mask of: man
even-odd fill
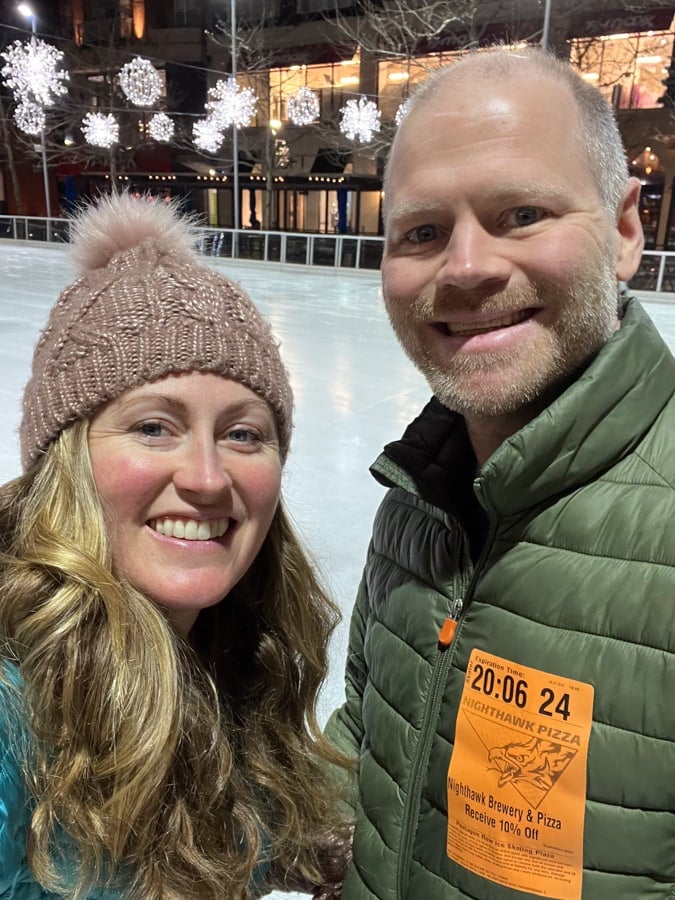
[[[639,183],[629,178],[619,135],[608,105],[568,67],[536,50],[474,54],[430,79],[418,92],[393,144],[385,182],[386,245],[382,269],[386,305],[397,337],[436,395],[399,441],[388,446],[371,471],[389,490],[381,504],[351,625],[346,704],[329,722],[328,733],[339,747],[356,757],[354,858],[343,887],[342,900],[380,898],[506,900],[536,896],[570,900],[621,900],[675,896],[675,593],[673,357],[635,299],[619,305],[618,282],[632,278],[644,246],[638,215]]]

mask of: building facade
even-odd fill
[[[40,33],[55,36],[71,73],[72,95],[49,120],[50,184],[55,202],[64,213],[77,201],[115,180],[132,190],[167,196],[179,194],[212,225],[257,229],[371,235],[381,234],[382,171],[398,113],[414,86],[436,66],[450,64],[467,49],[500,43],[545,42],[560,55],[571,59],[585,79],[599,87],[616,109],[632,172],[643,181],[641,211],[648,249],[675,249],[675,206],[672,195],[675,166],[675,86],[673,6],[646,2],[555,0],[547,22],[538,0],[459,0],[451,5],[422,0],[240,0],[61,0],[60,4],[35,4]],[[218,147],[208,151],[194,145],[194,124],[203,121],[210,88],[231,75],[234,57],[239,88],[254,90],[258,105],[246,127],[225,129]],[[162,93],[152,108],[133,107],[119,90],[119,69],[138,55],[150,60],[161,76]],[[344,107],[363,99],[377,105],[381,128],[367,141],[350,140],[339,130]],[[119,140],[106,152],[87,146],[78,125],[85,111],[112,112],[120,122]],[[305,125],[293,122],[293,106],[301,89],[311,90],[318,108],[315,120]],[[174,138],[165,144],[151,139],[148,128],[153,114],[162,111],[176,124]],[[12,185],[5,153],[1,168],[0,201],[12,213]],[[25,188],[34,215],[39,214],[39,190]],[[39,177],[36,163],[22,174],[22,184]],[[21,25],[10,17],[7,38],[21,35]]]

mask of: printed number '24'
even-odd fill
[[[570,697],[569,693],[564,693],[556,703],[556,694],[549,688],[544,688],[539,695],[544,699],[539,708],[539,713],[543,715],[552,717],[558,714],[565,722],[571,714],[569,709]],[[551,708],[554,703],[553,710]]]

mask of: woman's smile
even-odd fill
[[[220,602],[251,566],[267,534],[280,496],[281,468],[274,415],[266,402],[244,385],[213,373],[194,372],[169,377],[132,389],[103,408],[93,419],[88,435],[94,477],[110,529],[113,564],[118,574],[181,620],[181,628],[191,627],[200,610]]]
[[[202,542],[220,538],[228,532],[234,523],[229,517],[224,517],[206,521],[189,518],[166,516],[150,520],[148,524],[150,528],[159,534],[172,538],[190,541],[198,541]]]

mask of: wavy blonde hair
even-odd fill
[[[87,445],[88,423],[81,420],[63,432],[32,471],[0,488],[0,652],[20,666],[32,749],[25,769],[35,804],[26,852],[35,877],[46,888],[80,900],[95,883],[120,889],[131,899],[248,897],[261,859],[311,880],[320,881],[316,847],[336,822],[330,764],[346,765],[321,735],[315,716],[316,695],[326,672],[328,638],[340,616],[316,578],[280,504],[266,540],[251,569],[221,604],[201,612],[187,644],[177,636],[158,607],[114,574],[103,514],[92,475]]]

